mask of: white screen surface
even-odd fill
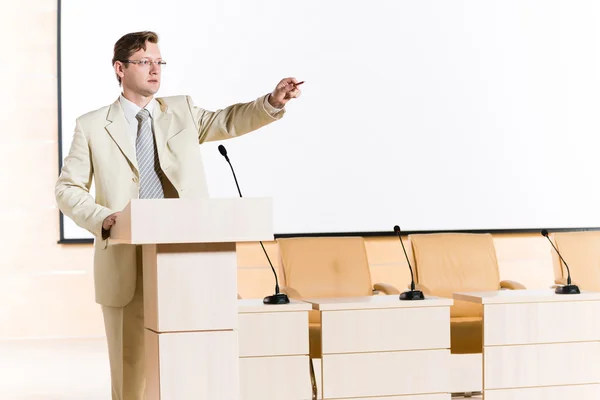
[[[236,102],[249,101],[271,91],[280,79],[289,75],[305,81],[301,98],[289,104],[285,118],[245,137],[224,141],[245,197],[272,197],[274,201],[274,228],[277,233],[380,232],[399,224],[404,231],[600,227],[598,171],[598,137],[600,126],[600,7],[595,0],[510,0],[506,1],[380,0],[361,2],[311,0],[284,2],[274,0],[134,1],[89,1],[63,0],[61,14],[62,151],[68,153],[76,116],[112,103],[120,93],[110,62],[114,43],[125,33],[151,29],[159,34],[162,54],[167,63],[159,96],[189,94],[200,107],[214,110]],[[217,151],[218,142],[201,145],[211,198],[238,196],[229,167]],[[64,239],[87,238],[91,235],[64,218]]]

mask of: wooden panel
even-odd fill
[[[157,276],[158,272],[157,265],[157,245],[144,245],[142,248],[142,252],[144,296],[144,326],[149,329],[159,332],[158,323],[158,286]]]
[[[255,313],[275,313],[279,312],[312,311],[312,305],[300,300],[290,299],[289,304],[264,304],[263,299],[238,299],[238,310],[240,314]]]
[[[519,346],[491,347],[484,347],[484,366],[485,370],[484,383],[484,389],[500,389],[560,385],[588,384],[600,382],[600,342],[584,342],[580,343],[548,344]]]
[[[571,386],[546,387],[536,388],[511,389],[503,390],[489,390],[485,392],[485,400],[581,400],[596,399],[600,398],[600,385],[594,383],[593,385]]]
[[[160,370],[159,335],[147,329],[145,331],[145,364],[146,386],[146,400],[160,400]]]
[[[450,354],[450,366],[448,369],[448,382],[449,386],[448,390],[453,393],[478,392],[482,392],[483,388],[483,357],[481,353],[477,354]]]
[[[292,356],[290,357],[272,357],[240,358],[240,376],[241,400],[311,400],[312,390],[310,377],[309,356]]]
[[[323,399],[387,396],[409,394],[421,394],[444,393],[447,389],[447,376],[450,354],[449,350],[430,350],[426,351],[418,351],[325,355],[322,360]]]
[[[453,304],[453,300],[449,299],[431,296],[427,296],[426,299],[417,301],[404,301],[400,300],[398,295],[378,295],[376,296],[342,297],[322,298],[304,298],[303,301],[313,304],[313,309],[324,311],[357,310],[378,309],[409,308],[439,307],[450,306]]]
[[[517,304],[485,305],[484,332],[484,345],[552,343],[583,341],[600,341],[600,320],[589,316],[600,316],[600,301],[587,301],[585,302],[536,303]]]
[[[323,391],[322,384],[323,381],[322,376],[322,360],[317,358],[313,358],[315,359],[311,359],[312,364],[317,388],[317,398],[318,400],[322,400],[322,389]]]
[[[301,355],[308,355],[309,350],[308,331],[308,311],[294,312],[254,313],[239,315],[239,335],[240,357],[253,356]]]
[[[147,244],[174,243],[201,243],[238,242],[264,240],[273,240],[272,200],[268,198],[226,198],[214,199],[205,198],[201,199],[133,199],[122,212],[117,222],[111,230],[111,243]]]
[[[421,308],[366,310],[358,310],[322,312],[322,354],[362,352],[375,351],[390,351],[424,349],[450,349],[450,307],[425,307]]]
[[[235,244],[209,244],[158,246],[158,253],[156,257],[156,274],[152,270],[155,264],[151,261],[155,253],[152,245],[144,245],[145,322],[146,327],[158,332],[191,331],[229,329],[237,329],[237,280]]]
[[[233,331],[211,332],[171,333],[158,334],[159,352],[153,359],[160,361],[160,400],[202,399],[221,400],[230,400],[239,398],[239,365],[237,332]],[[152,331],[150,335],[158,335]]]
[[[453,293],[453,299],[481,304],[503,304],[526,303],[561,302],[600,301],[600,292],[582,292],[581,294],[565,295],[561,295],[555,294],[553,289],[546,289],[542,290],[504,290],[481,292],[459,292]]]

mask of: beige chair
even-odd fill
[[[582,232],[575,232],[553,233],[551,238],[564,259],[566,261],[571,273],[572,284],[578,285],[580,290],[591,291],[600,291],[600,232],[594,231],[586,231]],[[550,250],[553,254],[553,263],[554,267],[555,283],[561,285],[567,285],[567,272],[563,262],[560,259],[554,250],[550,246]]]
[[[387,294],[400,294],[399,290],[388,284],[372,284],[369,266],[363,238],[359,237],[318,237],[314,238],[294,238],[278,239],[283,274],[282,281],[286,284],[281,290],[291,298],[301,299],[306,298],[318,298],[364,296],[370,296],[380,292]],[[320,318],[318,312],[312,312],[309,316],[311,358],[321,358]]]
[[[524,285],[511,281],[500,281],[498,265],[492,234],[450,234],[418,234],[409,236],[414,254],[416,279],[418,288],[426,294],[451,298],[454,292],[477,291],[492,291],[502,289],[525,289]],[[482,353],[482,306],[471,303],[455,301],[455,305],[451,309],[451,351],[456,354],[473,353]]]

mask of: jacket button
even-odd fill
[[[138,178],[137,177],[133,177],[132,180],[135,184],[136,183],[138,182]]]

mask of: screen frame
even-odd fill
[[[61,30],[61,0],[57,0],[57,11],[57,106],[58,116],[57,120],[58,124],[58,174],[60,175],[63,162],[62,139],[62,93],[61,64],[62,46],[61,41],[62,37]],[[396,234],[391,228],[390,231],[324,232],[298,233],[275,233],[273,238],[308,237],[342,237],[347,236],[376,237],[395,236]],[[401,235],[442,233],[503,234],[529,234],[540,233],[542,229],[536,228],[520,228],[518,229],[490,229],[468,230],[439,230],[417,231],[402,231]],[[94,239],[83,238],[77,239],[69,238],[65,238],[64,231],[64,220],[65,216],[59,209],[59,244],[90,244],[94,243]],[[550,232],[568,232],[599,231],[600,227],[587,227],[567,228],[558,227],[554,228],[545,228]]]

